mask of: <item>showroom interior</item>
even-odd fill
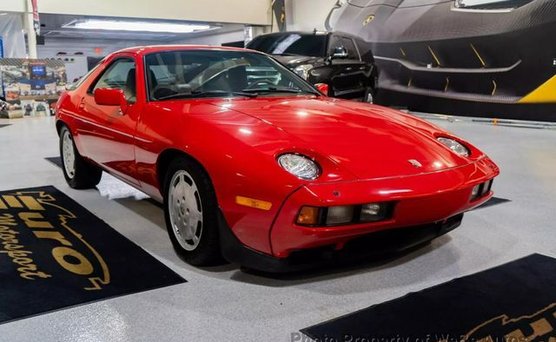
[[[0,0],[0,331],[0,341],[304,341],[457,342],[461,341],[556,342],[556,44],[556,2],[549,0],[168,0],[72,1],[52,0]]]

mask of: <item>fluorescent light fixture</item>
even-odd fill
[[[214,29],[219,28],[216,26],[211,26],[207,24],[174,23],[167,22],[114,20],[92,19],[78,19],[80,20],[75,20],[62,26],[63,28],[67,28],[91,30],[129,31],[136,32],[174,33],[189,33]]]

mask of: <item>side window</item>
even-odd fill
[[[129,58],[121,58],[114,61],[98,79],[91,89],[92,92],[98,88],[102,88],[123,89],[126,99],[130,102],[135,102],[136,98],[136,87],[135,64],[134,60]]]
[[[328,54],[329,56],[333,54],[336,47],[340,47],[343,46],[341,37],[335,35],[331,35],[329,39]]]
[[[360,60],[360,57],[357,49],[355,45],[353,40],[351,38],[347,38],[343,37],[342,40],[342,46],[347,50],[349,59],[353,59]]]

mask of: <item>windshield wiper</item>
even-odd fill
[[[236,91],[214,90],[208,91],[196,91],[180,93],[173,94],[157,98],[157,100],[163,100],[183,98],[194,98],[209,97],[213,95],[226,95],[243,96],[252,98],[257,96],[259,94],[242,91]]]
[[[306,94],[310,94],[319,95],[315,92],[309,91],[305,91],[300,89],[285,87],[270,87],[266,88],[260,88],[244,89],[241,91],[248,93],[254,94],[267,93],[287,93]]]

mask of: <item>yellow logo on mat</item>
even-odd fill
[[[51,260],[61,267],[68,276],[75,277],[78,281],[83,281],[83,290],[99,290],[110,283],[110,274],[107,264],[99,253],[78,233],[70,227],[71,220],[77,218],[73,213],[57,204],[53,196],[44,192],[19,192],[9,195],[0,196],[0,256],[5,253],[16,266],[19,277],[31,281],[51,278],[55,276],[43,270],[34,258],[37,253],[24,245],[19,237],[24,230],[30,231],[36,239],[44,240],[51,249]],[[43,214],[47,208],[57,210],[59,214],[55,222],[48,221]]]
[[[501,315],[483,323],[473,329],[463,337],[463,341],[488,342],[556,342],[556,303],[554,303],[531,315],[521,317],[512,319],[505,315]]]

